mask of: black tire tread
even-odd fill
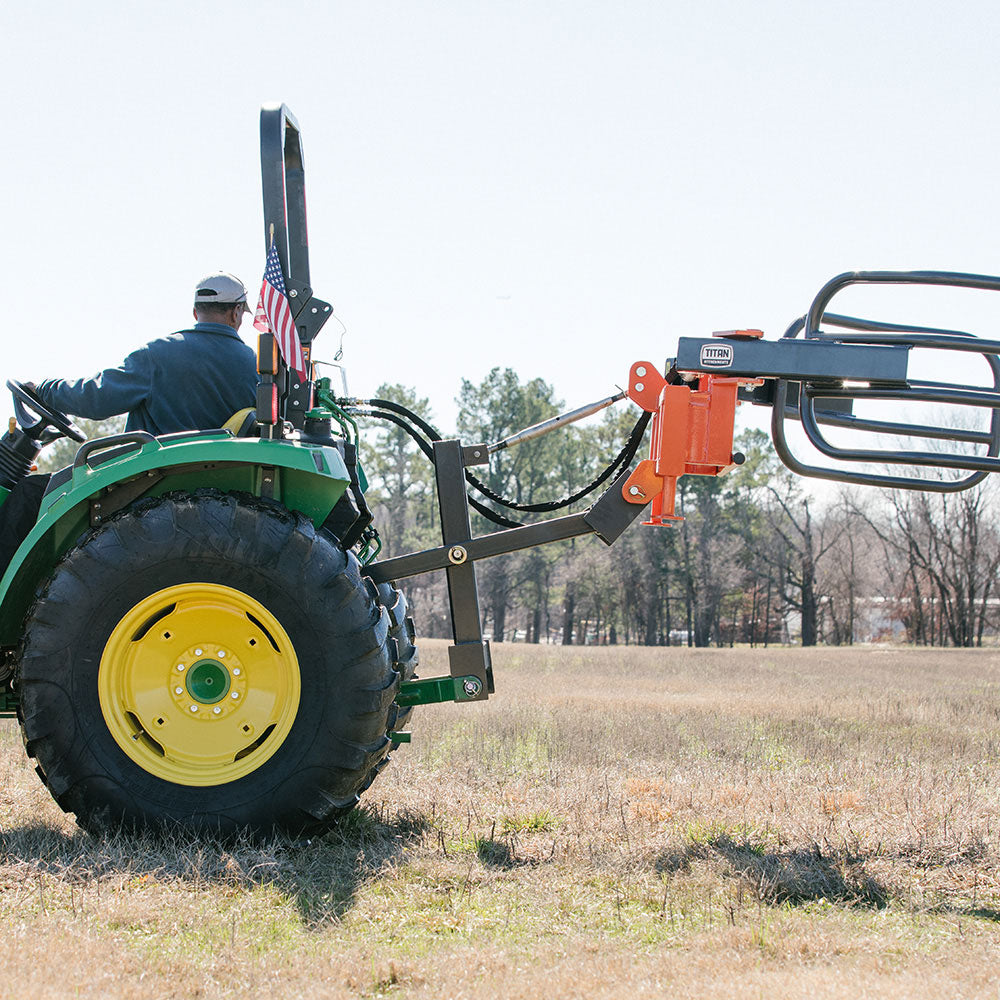
[[[388,613],[390,622],[389,635],[390,641],[394,643],[393,656],[394,667],[401,682],[415,678],[419,660],[419,652],[416,644],[414,624],[408,613],[408,605],[404,594],[396,587],[395,583],[382,583],[377,586],[379,600]],[[389,716],[389,732],[400,730],[411,723],[413,706],[402,707],[394,703]]]
[[[243,494],[199,490],[140,501],[88,533],[61,560],[29,612],[17,660],[15,682],[19,695],[19,718],[26,748],[57,802],[88,831],[119,823],[143,827],[173,826],[314,835],[323,832],[355,804],[383,766],[392,745],[388,737],[404,717],[394,700],[400,681],[413,675],[417,659],[412,627],[405,619],[405,599],[393,586],[380,585],[375,601],[354,555],[334,544],[306,518],[273,502]],[[308,625],[338,650],[337,697],[315,709],[324,721],[307,739],[311,745],[302,751],[302,766],[280,783],[271,771],[254,795],[253,781],[270,763],[240,780],[213,789],[221,801],[211,809],[196,807],[206,797],[181,793],[171,806],[172,790],[188,788],[167,783],[158,798],[145,787],[153,780],[116,749],[122,760],[108,767],[107,733],[73,699],[73,656],[66,624],[101,586],[114,591],[154,574],[151,565],[166,561],[178,565],[188,557],[209,565],[215,559],[257,573],[266,563],[265,586],[276,587],[275,580],[290,581],[313,602]]]

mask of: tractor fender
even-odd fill
[[[281,440],[234,438],[226,430],[154,437],[147,435],[118,435],[86,444],[72,467],[54,474],[34,528],[23,541],[0,580],[0,646],[9,647],[19,642],[22,623],[39,587],[48,579],[57,563],[88,530],[100,528],[103,521],[138,498],[158,496],[176,490],[194,490],[207,487],[226,492],[240,492],[270,498],[300,512],[320,526],[350,484],[350,474],[339,450],[333,445]]]

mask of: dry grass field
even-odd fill
[[[52,804],[24,758],[15,722],[0,723],[0,914],[7,944],[0,955],[0,996],[9,997],[560,997],[866,997],[975,998],[1000,995],[1000,651],[565,648],[506,645],[494,648],[499,694],[486,705],[425,708],[414,720],[414,744],[404,747],[342,830],[310,844],[173,842],[87,838]],[[422,675],[446,672],[445,644],[428,641],[422,651]]]

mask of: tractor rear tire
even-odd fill
[[[413,619],[409,616],[407,600],[402,592],[397,589],[394,583],[382,583],[377,586],[379,601],[387,612],[390,620],[389,639],[395,668],[402,682],[414,679],[419,661],[419,655],[416,643]],[[394,702],[390,711],[388,732],[400,731],[412,726],[413,706],[400,706]],[[380,768],[389,761],[387,757]]]
[[[360,571],[356,558],[300,514],[250,496],[203,491],[142,501],[89,534],[62,560],[28,616],[16,674],[24,742],[59,805],[89,831],[115,828],[308,835],[322,832],[353,806],[385,761],[399,712],[394,700],[401,679],[417,659],[402,597],[392,587],[382,595]]]
[[[416,643],[414,622],[408,613],[409,608],[405,595],[397,589],[394,583],[382,583],[377,586],[379,601],[388,613],[390,621],[389,638],[395,644],[394,657],[395,667],[403,681],[412,680],[416,675],[416,669],[419,663],[419,655]],[[397,729],[409,723],[412,712],[412,706],[402,707],[394,705],[395,713],[394,724]]]

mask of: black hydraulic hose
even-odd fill
[[[649,421],[651,414],[647,412],[640,416],[625,445],[614,459],[591,483],[572,494],[557,500],[534,504],[522,504],[499,495],[466,469],[465,474],[467,482],[488,499],[509,509],[534,513],[547,513],[569,506],[593,492],[618,470],[629,464],[637,451]],[[378,407],[365,415],[388,420],[403,429],[433,463],[434,459],[432,447],[407,420],[411,420],[434,441],[441,440],[441,435],[434,427],[404,406],[388,400],[372,399],[357,401],[365,407]],[[504,527],[519,527],[521,523],[509,519],[479,502],[474,497],[468,497],[470,505],[490,521]]]
[[[618,469],[631,462],[640,444],[651,415],[647,412],[640,416],[626,444],[615,458],[595,480],[575,493],[557,500],[534,504],[522,504],[496,493],[467,469],[465,475],[468,483],[490,500],[512,510],[536,513],[551,512],[572,505],[598,488]],[[434,441],[441,440],[441,434],[436,429],[406,407],[388,400],[372,399],[361,401],[366,405],[373,406],[399,414],[413,421]],[[433,460],[429,447],[412,430],[385,413],[384,417],[404,428],[421,446],[422,450]]]
[[[434,459],[432,447],[414,428],[403,419],[393,413],[372,412],[360,411],[359,415],[373,417],[389,421],[403,429],[414,441],[433,465]],[[366,403],[375,401],[365,401]]]
[[[405,417],[412,421],[424,432],[431,441],[438,441],[442,439],[441,433],[417,414],[405,407],[392,401],[380,399],[372,399],[359,401],[364,404],[391,411]]]
[[[640,444],[651,415],[649,412],[644,412],[635,425],[626,444],[615,458],[592,482],[575,493],[557,500],[533,504],[522,504],[512,501],[497,494],[473,475],[467,471],[466,476],[467,480],[489,499],[511,509],[528,512],[549,512],[569,506],[588,495],[599,487],[618,469],[631,462]]]
[[[395,424],[405,431],[417,444],[430,461],[434,463],[433,450],[426,440],[419,435],[416,430],[400,417],[393,413],[372,411],[359,414],[387,420]],[[507,518],[492,510],[472,497],[468,497],[469,504],[487,519],[500,526],[510,528],[522,526],[522,522],[514,521]]]
[[[486,506],[471,496],[467,498],[470,505],[482,515],[492,522],[504,527],[520,527],[524,525],[524,522],[515,521],[507,518]]]

